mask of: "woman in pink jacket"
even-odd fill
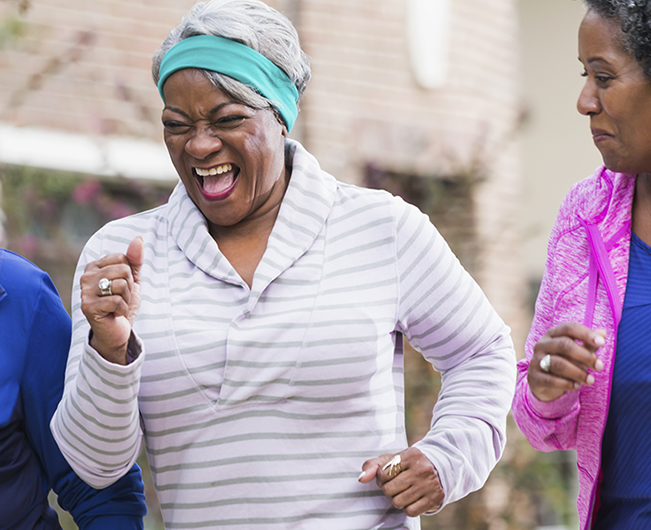
[[[537,303],[533,324],[526,345],[526,359],[519,363],[519,380],[513,407],[516,422],[535,448],[543,451],[576,449],[580,489],[577,503],[581,529],[650,529],[651,523],[651,346],[648,339],[651,320],[651,0],[585,0],[588,10],[579,30],[579,56],[587,80],[578,100],[578,111],[590,118],[591,133],[606,165],[591,177],[576,184],[564,200],[550,238],[546,268]]]

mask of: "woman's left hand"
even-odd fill
[[[358,480],[363,483],[367,483],[374,479],[385,495],[391,499],[394,507],[402,509],[408,517],[416,517],[425,513],[438,510],[443,503],[444,495],[437,470],[426,456],[419,449],[412,447],[400,452],[400,471],[392,477],[390,467],[383,469],[396,455],[386,454],[367,461],[362,466],[363,471]]]

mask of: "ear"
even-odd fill
[[[281,115],[279,111],[274,107],[270,105],[269,108],[272,111],[275,118],[282,128],[281,132],[282,136],[287,137],[288,133],[287,127],[284,120]]]
[[[275,117],[277,121],[281,126],[282,128],[281,132],[282,136],[287,137],[288,133],[287,127],[284,120],[279,112],[274,108],[272,108]]]

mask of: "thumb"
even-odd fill
[[[141,279],[141,269],[143,264],[144,246],[144,242],[141,236],[136,236],[130,243],[126,253],[127,260],[128,260],[132,270],[134,281],[139,284]]]
[[[359,483],[366,483],[370,482],[375,479],[376,476],[381,464],[381,457],[366,461],[362,466],[362,472],[358,478]]]

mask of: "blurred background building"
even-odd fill
[[[581,83],[575,36],[584,10],[579,0],[266,0],[291,18],[312,61],[313,77],[302,103],[299,120],[293,134],[336,178],[357,184],[390,189],[427,212],[512,330],[520,357],[532,313],[532,305],[544,265],[546,241],[560,201],[572,183],[590,174],[600,161],[590,139],[587,121],[574,110]],[[3,245],[28,257],[51,274],[68,307],[73,268],[84,241],[106,221],[162,203],[177,180],[162,142],[161,103],[150,74],[150,56],[195,0],[0,0],[0,159],[2,202],[0,239]],[[501,529],[574,528],[574,466],[571,454],[536,454],[512,424],[506,455],[484,489],[431,518],[423,518],[423,528]],[[436,398],[438,379],[412,351],[407,366],[409,436],[413,441],[428,428],[431,407]],[[149,528],[160,526],[152,486]]]

